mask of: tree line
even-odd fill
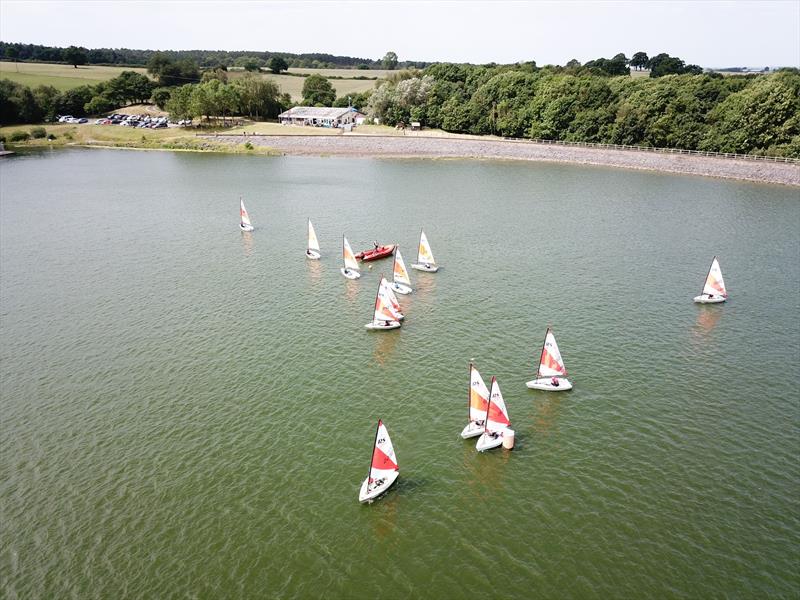
[[[42,62],[62,62],[75,65],[106,65],[145,66],[155,54],[159,53],[174,61],[189,60],[204,68],[240,66],[247,61],[255,61],[262,66],[266,66],[272,58],[278,57],[286,61],[288,68],[350,68],[354,69],[411,68],[424,68],[430,63],[422,61],[398,61],[395,53],[391,52],[379,59],[332,55],[323,53],[307,53],[299,54],[282,52],[262,51],[182,50],[157,51],[119,48],[104,48],[90,49],[73,46],[67,48],[46,46],[34,44],[8,43],[0,41],[0,57],[12,60]]]
[[[593,61],[582,65],[536,67],[535,63],[495,65],[434,64],[421,71],[402,71],[387,79],[371,94],[364,109],[368,115],[387,125],[417,121],[424,125],[453,132],[498,135],[508,137],[649,146],[724,152],[800,157],[800,70],[783,68],[770,75],[730,76],[702,74],[678,61],[670,61],[666,68],[677,73],[655,75],[650,78],[608,75],[617,68]]]

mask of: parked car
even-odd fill
[[[86,118],[81,118],[76,120],[77,123],[82,124],[88,123],[88,119]]]
[[[61,116],[58,118],[58,122],[65,123],[70,121],[70,120],[74,118],[70,115],[63,115],[65,116]]]

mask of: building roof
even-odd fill
[[[350,112],[355,112],[355,108],[346,107],[342,108],[324,107],[316,107],[296,106],[280,114],[278,118],[292,118],[301,119],[305,118],[312,119],[336,119],[341,117]]]

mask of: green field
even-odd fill
[[[123,71],[130,70],[145,74],[147,69],[141,68],[98,66],[81,66],[76,69],[72,65],[40,63],[14,63],[0,61],[0,78],[7,78],[18,83],[32,87],[43,85],[51,85],[62,91],[88,84],[92,84],[114,78]],[[298,101],[302,99],[302,86],[306,78],[288,75],[276,75],[263,72],[262,77],[275,81],[283,92],[289,93],[293,100]],[[332,79],[331,83],[339,96],[358,93],[371,89],[375,86],[376,80]],[[383,70],[311,69],[290,70],[297,73],[317,73],[324,76],[345,76],[382,77],[389,72]],[[231,80],[243,76],[244,72],[231,70],[228,75]]]
[[[72,65],[41,63],[14,63],[5,61],[0,63],[0,78],[6,78],[24,85],[35,87],[41,85],[50,85],[62,91],[88,84],[93,84],[114,78],[122,72],[128,70],[146,74],[145,68],[94,66],[81,66],[76,69]]]

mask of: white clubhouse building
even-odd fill
[[[325,107],[316,107],[296,106],[282,113],[278,116],[278,120],[282,124],[323,127],[332,127],[337,128],[362,123],[365,116],[352,107],[339,108]]]

